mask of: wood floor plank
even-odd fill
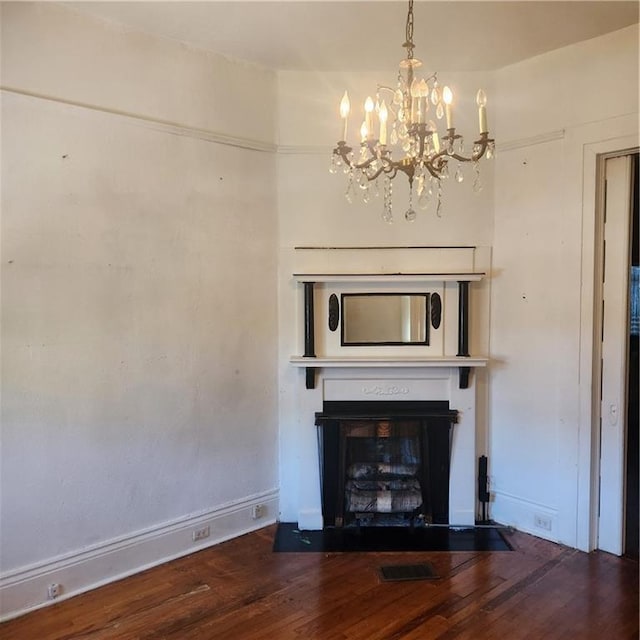
[[[490,640],[614,638],[620,640],[638,639],[638,562],[601,553],[586,554],[517,532],[508,534],[513,552],[393,553],[272,553],[275,527],[271,526],[2,624],[0,630],[2,640]],[[412,582],[383,582],[379,575],[380,565],[431,562],[439,578]]]

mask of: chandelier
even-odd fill
[[[341,168],[348,177],[348,185],[344,196],[352,203],[360,191],[365,202],[380,194],[379,177],[383,180],[383,220],[393,222],[392,181],[400,172],[407,176],[409,184],[409,205],[404,217],[409,221],[415,220],[416,213],[413,207],[414,183],[419,208],[426,209],[432,199],[436,200],[436,215],[441,216],[442,182],[453,173],[455,182],[464,182],[462,163],[473,163],[473,190],[478,191],[482,188],[478,163],[483,156],[494,157],[495,141],[488,136],[486,111],[487,97],[481,88],[475,97],[478,109],[479,137],[473,143],[471,155],[465,156],[464,140],[454,126],[454,95],[448,86],[440,87],[436,71],[425,78],[417,78],[416,71],[423,63],[413,56],[413,0],[409,0],[406,28],[406,58],[400,61],[396,88],[378,84],[375,99],[367,97],[364,106],[364,119],[360,128],[360,146],[358,152],[346,143],[350,103],[346,90],[340,103],[340,115],[342,119],[342,138],[334,149],[331,158],[330,173],[336,173]],[[440,136],[435,121],[445,117],[446,133]],[[385,92],[389,102],[383,98]]]

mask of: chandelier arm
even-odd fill
[[[372,181],[378,178],[382,173],[387,173],[385,174],[392,173],[390,172],[394,170],[392,166],[386,166],[384,165],[379,168],[370,176],[366,174],[365,174],[368,180],[368,181]],[[390,176],[393,177],[395,176]]]
[[[399,167],[393,166],[394,167],[389,167],[389,170],[384,172],[387,173],[390,180],[395,178],[397,174],[398,168]]]
[[[340,156],[345,164],[352,169],[366,169],[378,158],[374,155],[361,163],[352,162],[349,158],[349,154],[354,150],[341,140],[333,151],[333,154]]]
[[[441,177],[440,175],[436,169],[432,164],[432,162],[425,162],[425,166],[431,175],[438,180],[440,181]]]
[[[481,136],[479,140],[474,141],[474,146],[479,146],[480,147],[477,153],[474,153],[469,157],[464,156],[455,152],[451,153],[446,149],[442,150],[432,158],[432,162],[441,157],[453,158],[461,162],[475,162],[481,159],[484,155],[490,143],[494,142],[494,140],[488,137],[488,133],[481,133]],[[448,140],[460,138],[460,136],[455,136],[454,134],[453,139],[449,136],[444,137],[443,140]]]
[[[470,157],[466,157],[459,154],[455,152],[453,153],[449,153],[445,150],[437,154],[436,158],[439,157],[453,158],[461,162],[472,162],[476,161],[482,157],[483,153],[477,156],[475,154]]]
[[[398,169],[404,170],[402,166],[402,162],[398,161],[394,162],[388,156],[382,156],[377,159],[380,161],[381,165],[371,176],[367,175],[368,180],[371,181],[376,179],[383,173],[387,174],[391,179],[394,178],[397,173]]]

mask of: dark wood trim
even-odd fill
[[[314,282],[304,282],[304,319],[305,323],[304,328],[304,357],[315,357],[314,319]]]
[[[315,358],[315,331],[314,308],[314,282],[304,282],[304,353],[304,357]],[[314,389],[316,382],[316,369],[311,367],[307,367],[305,373],[305,384],[307,389]]]
[[[468,337],[469,325],[469,281],[458,281],[458,297],[459,301],[458,314],[458,351],[457,356],[462,357],[469,357]]]
[[[457,357],[469,357],[469,281],[458,281],[458,348]],[[459,388],[464,389],[469,388],[469,382],[471,367],[459,367]]]
[[[305,370],[305,385],[306,389],[315,389],[316,385],[316,377],[317,369],[314,367],[307,367]]]

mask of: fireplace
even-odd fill
[[[390,525],[449,524],[449,487],[452,431],[458,417],[457,411],[449,409],[449,401],[325,401],[321,412],[316,412],[320,461],[322,515],[324,527],[358,525]]]
[[[300,371],[289,376],[281,399],[282,471],[280,490],[281,517],[296,522],[300,530],[319,530],[324,527],[400,517],[410,522],[446,523],[450,526],[473,526],[478,516],[477,463],[479,455],[486,453],[486,382],[490,282],[484,279],[491,266],[491,247],[466,246],[411,246],[302,246],[282,252],[282,269],[291,268],[292,285],[283,291],[284,312],[295,318],[296,331],[282,333],[291,354],[289,362]],[[363,478],[354,475],[367,475],[367,452],[403,436],[408,453],[401,474],[374,473],[383,477]],[[411,455],[417,450],[421,469],[411,475]],[[338,405],[334,402],[368,402],[373,405]],[[392,449],[387,451],[388,459],[398,458]],[[409,406],[404,403],[446,403]]]

